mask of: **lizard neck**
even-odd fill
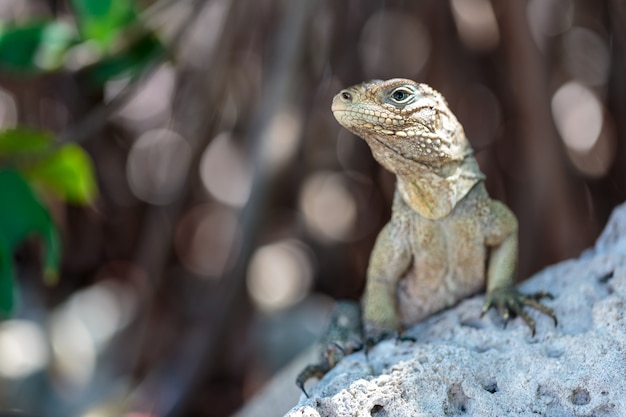
[[[471,149],[463,137],[463,146],[454,153],[443,156],[434,151],[419,155],[405,154],[389,144],[387,140],[376,135],[354,129],[355,133],[365,139],[372,151],[374,158],[383,166],[397,176],[397,189],[404,202],[420,215],[429,219],[440,219],[450,214],[457,204],[472,188],[476,184],[486,178],[480,171]]]
[[[420,215],[429,219],[440,219],[450,214],[460,200],[479,182],[484,180],[484,176],[480,171],[474,157],[470,153],[461,162],[449,163],[436,168],[418,163],[409,164],[403,169],[396,170],[397,180],[397,189],[404,202]]]

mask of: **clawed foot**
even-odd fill
[[[309,395],[305,389],[306,382],[311,378],[316,378],[320,379],[347,355],[361,349],[363,345],[362,341],[361,326],[360,307],[357,302],[342,300],[335,305],[328,328],[325,334],[322,344],[321,361],[317,364],[308,366],[297,376],[296,383],[308,399]]]
[[[491,291],[487,296],[482,311],[481,318],[491,307],[495,307],[498,312],[503,319],[505,326],[510,318],[518,316],[522,318],[530,328],[534,337],[535,333],[535,322],[524,309],[524,307],[531,307],[547,315],[553,319],[556,327],[557,321],[555,312],[550,308],[542,304],[540,300],[544,298],[551,299],[555,298],[550,293],[543,291],[537,292],[533,294],[523,294],[513,287],[508,287]]]
[[[305,388],[305,384],[308,379],[312,378],[316,378],[320,379],[332,368],[326,363],[322,363],[320,364],[307,366],[297,377],[296,384],[301,390],[307,398],[311,398],[310,397]]]
[[[360,344],[358,345],[349,344],[348,346],[343,346],[336,342],[330,342],[325,347],[322,357],[323,359],[321,363],[307,366],[297,377],[296,384],[308,399],[309,395],[305,389],[305,384],[309,378],[316,378],[320,379],[330,370],[347,354],[359,349]]]

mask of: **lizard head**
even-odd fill
[[[399,158],[429,165],[440,166],[450,162],[462,161],[466,155],[471,154],[471,149],[466,139],[461,125],[451,111],[442,95],[427,85],[418,83],[407,79],[391,79],[386,81],[374,80],[350,87],[341,91],[334,97],[331,108],[335,117],[340,124],[368,142],[376,159],[393,172]]]

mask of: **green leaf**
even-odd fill
[[[129,48],[117,54],[107,57],[85,69],[88,79],[96,86],[101,86],[109,80],[124,76],[135,78],[141,75],[147,69],[165,56],[165,49],[161,42],[152,34],[148,34],[137,41]]]
[[[79,30],[83,39],[96,41],[104,47],[110,47],[116,40],[121,29],[129,26],[137,21],[137,14],[134,5],[134,1],[128,0],[72,0],[72,4],[76,14]]]
[[[26,181],[17,171],[10,169],[0,170],[0,234],[0,313],[7,315],[11,313],[14,306],[15,279],[12,258],[13,252],[25,239],[32,235],[37,235],[43,240],[45,248],[44,263],[44,277],[48,283],[54,283],[58,274],[61,254],[60,239],[56,228],[47,209],[41,204]]]
[[[93,201],[97,193],[97,188],[92,161],[86,152],[76,144],[67,144],[59,147],[54,141],[52,135],[46,132],[20,128],[0,132],[0,157],[9,162],[15,161],[11,164],[25,174],[29,180],[46,190],[52,191],[63,200],[79,204],[87,204]]]
[[[36,154],[50,150],[53,145],[53,137],[50,133],[23,128],[16,128],[0,132],[0,156],[20,156],[32,154]]]
[[[53,191],[57,196],[66,201],[78,204],[87,204],[92,203],[97,195],[97,188],[92,161],[88,154],[79,146],[74,144],[67,144],[58,149],[49,156],[40,160],[36,163],[23,169],[24,173],[31,181],[40,185],[45,189]]]
[[[66,50],[77,42],[76,34],[70,25],[60,21],[33,21],[18,25],[0,25],[0,65],[10,70],[31,73],[56,70],[62,66]]]
[[[12,252],[6,244],[0,240],[0,318],[7,317],[12,313],[15,301],[15,277],[14,268],[12,262]]]

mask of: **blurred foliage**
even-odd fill
[[[76,38],[71,27],[63,22],[49,21],[35,21],[21,24],[3,25],[0,29],[0,66],[15,71],[23,71],[29,73],[33,73],[58,69],[63,63],[63,58],[68,49],[77,42]]]
[[[0,66],[12,71],[38,74],[61,69],[69,65],[75,70],[84,67],[88,77],[95,85],[102,86],[108,80],[124,75],[138,76],[164,56],[165,50],[159,40],[147,29],[140,24],[134,2],[126,0],[73,0],[72,5],[75,11],[76,28],[61,20],[38,20],[0,25]]]
[[[91,159],[87,153],[79,146],[74,144],[67,144],[59,145],[55,143],[53,135],[45,132],[22,129],[11,129],[0,133],[0,160],[3,164],[21,172],[31,185],[45,192],[50,191],[63,201],[75,204],[89,204],[93,202],[97,194],[97,186]]]
[[[137,24],[138,18],[133,1],[123,0],[72,0],[72,4],[75,12],[77,23],[82,39],[95,41],[105,50],[111,48],[118,39],[125,28]]]
[[[14,308],[15,278],[12,255],[28,236],[35,233],[45,241],[44,279],[48,284],[56,283],[60,262],[60,245],[58,233],[48,211],[35,195],[33,187],[43,192],[50,192],[63,201],[81,205],[93,203],[98,192],[92,160],[78,144],[56,144],[54,135],[41,130],[12,129],[0,133],[0,169],[3,169],[0,187],[3,191],[0,203],[0,312],[7,316]],[[138,77],[163,56],[165,51],[159,40],[149,31],[140,26],[134,2],[125,0],[73,0],[77,30],[62,20],[28,20],[17,23],[0,24],[0,66],[17,74],[40,75],[66,67],[72,54],[89,54],[91,61],[82,70],[93,84],[102,86],[109,80],[124,75]]]
[[[134,79],[140,76],[151,66],[165,56],[165,50],[160,41],[153,34],[145,34],[135,41],[130,48],[124,48],[119,52],[111,54],[84,68],[88,78],[94,85],[102,86],[109,80],[122,76],[129,76]]]
[[[27,181],[17,171],[10,169],[2,169],[0,173],[0,188],[2,192],[0,196],[0,312],[5,317],[11,313],[14,307],[15,277],[12,255],[16,248],[29,236],[35,235],[44,241],[46,254],[44,264],[46,281],[52,284],[56,281],[60,259],[60,246],[59,235],[48,211],[35,196]]]
[[[0,194],[0,312],[6,317],[14,308],[15,278],[12,258],[13,254],[28,237],[35,235],[43,240],[45,248],[44,261],[44,279],[47,284],[56,284],[61,253],[59,234],[48,210],[36,195],[34,188],[44,193],[51,192],[64,201],[76,204],[88,204],[93,202],[98,192],[91,159],[82,148],[74,144],[56,145],[52,134],[30,130],[12,129],[0,133],[0,189],[4,192]]]

